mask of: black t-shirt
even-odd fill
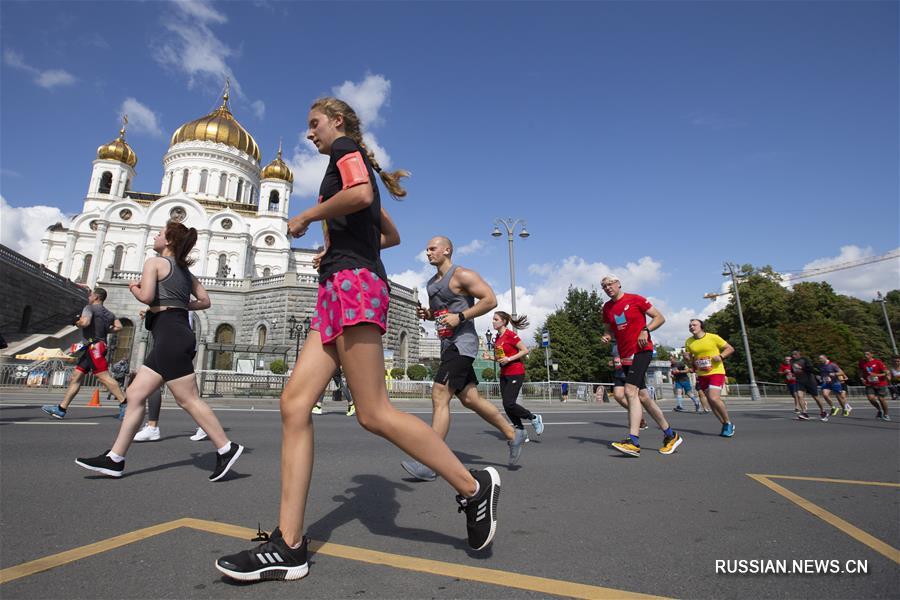
[[[685,364],[680,362],[671,366],[671,368],[682,372],[674,375],[674,382],[688,382],[690,381]]]
[[[791,359],[791,365],[792,371],[797,379],[802,379],[807,380],[814,379],[814,374],[811,362],[806,357],[799,357],[801,358]]]
[[[333,274],[345,269],[365,268],[381,277],[387,282],[386,272],[380,259],[381,233],[381,207],[376,175],[365,151],[351,138],[345,136],[335,139],[332,145],[329,163],[320,186],[319,202],[325,202],[342,190],[344,185],[337,163],[342,157],[354,153],[359,153],[366,166],[374,197],[371,205],[357,212],[324,221],[326,253],[321,262],[319,270],[319,281],[324,282]]]
[[[106,341],[109,329],[113,324],[117,317],[102,305],[98,304],[89,304],[84,309],[82,313],[82,317],[91,315],[91,322],[85,327],[81,329],[85,340]]]

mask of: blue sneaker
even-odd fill
[[[535,431],[536,435],[540,436],[544,430],[544,426],[543,421],[541,415],[536,414],[531,421],[531,425],[532,425]]]
[[[119,412],[117,416],[117,420],[122,421],[124,418],[126,412],[127,404],[128,403],[120,403],[119,406]]]
[[[733,424],[729,422],[723,425],[722,430],[719,436],[726,437],[733,437],[735,428]]]
[[[65,418],[66,414],[65,410],[60,409],[58,405],[42,405],[41,410],[50,416],[60,420]]]

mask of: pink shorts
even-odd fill
[[[389,292],[385,281],[377,275],[364,268],[338,271],[319,285],[317,303],[310,325],[310,329],[319,331],[323,345],[331,343],[342,334],[344,328],[362,323],[371,323],[377,325],[385,334],[389,302]]]
[[[697,388],[700,390],[706,390],[711,387],[721,389],[724,387],[726,380],[726,374],[712,374],[710,375],[701,375],[697,377]]]

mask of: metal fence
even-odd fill
[[[74,365],[57,368],[50,368],[42,366],[35,367],[28,363],[5,363],[0,365],[0,388],[32,388],[55,389],[64,388],[68,386],[74,372]],[[92,372],[82,380],[82,385],[88,387],[101,385]]]

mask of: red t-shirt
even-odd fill
[[[519,352],[517,345],[521,341],[519,336],[511,329],[507,328],[497,339],[494,346],[495,358],[497,361],[501,358],[514,355]],[[516,360],[501,367],[500,374],[504,376],[525,375],[525,370],[524,363],[520,360]]]
[[[645,314],[652,306],[648,300],[640,295],[627,293],[617,300],[610,300],[605,303],[603,309],[603,318],[614,330],[620,358],[623,364],[628,365],[632,364],[634,354],[639,351],[653,351],[653,344],[649,337],[647,345],[642,348],[638,348],[637,341],[640,333],[647,323]]]
[[[878,359],[874,359],[870,361],[859,361],[859,370],[865,386],[872,387],[883,387],[888,386],[887,371],[886,367],[882,361]]]
[[[796,378],[792,371],[791,365],[786,363],[782,363],[779,368],[779,373],[783,375],[788,383],[796,383]]]

